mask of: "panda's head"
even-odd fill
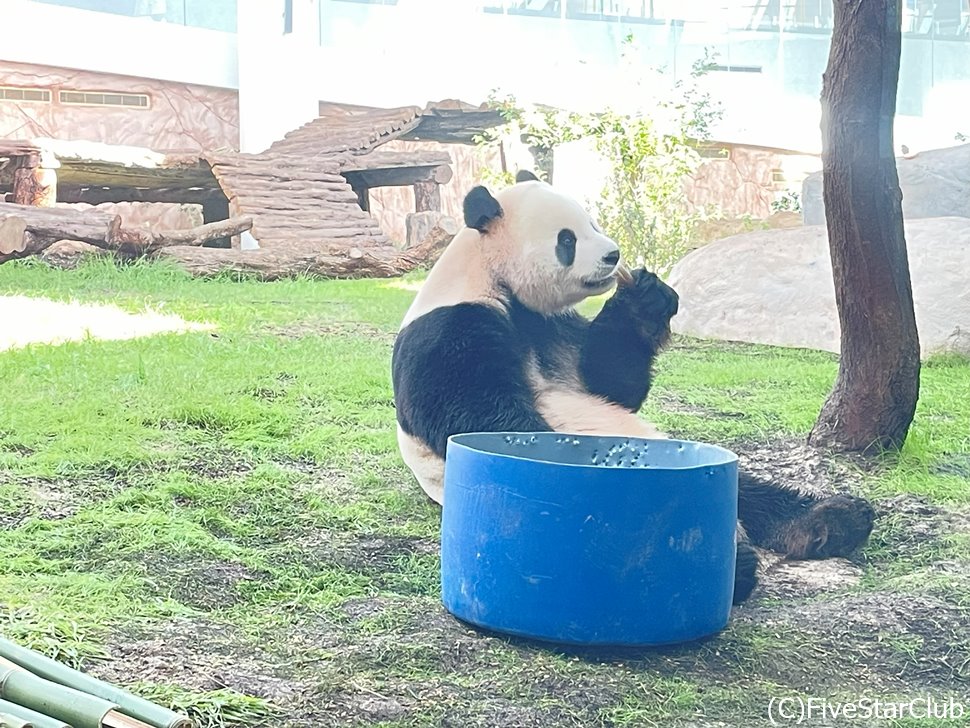
[[[516,184],[494,195],[482,186],[473,188],[464,199],[465,225],[479,233],[482,256],[497,284],[510,292],[526,307],[544,314],[558,313],[592,295],[603,293],[611,288],[620,269],[620,253],[618,245],[601,231],[582,205],[526,172],[518,175]]]

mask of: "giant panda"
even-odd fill
[[[457,433],[492,431],[542,431],[655,438],[665,436],[637,414],[650,389],[653,361],[670,337],[669,321],[678,309],[678,294],[655,275],[644,269],[629,271],[621,264],[619,246],[602,231],[582,205],[526,172],[518,175],[516,183],[494,195],[483,186],[474,187],[463,200],[464,225],[432,269],[402,321],[392,353],[392,378],[401,456],[426,494],[441,505],[447,437]],[[744,601],[756,584],[757,556],[752,544],[801,560],[846,555],[867,539],[873,524],[873,509],[864,500],[847,496],[819,497],[742,475],[739,479],[739,536],[734,599]],[[573,308],[588,297],[608,292],[617,287],[591,322]]]

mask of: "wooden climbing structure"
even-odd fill
[[[156,252],[174,258],[196,274],[208,274],[231,270],[272,278],[302,272],[338,277],[398,275],[422,263],[418,256],[434,251],[397,251],[369,212],[369,193],[374,187],[413,186],[417,211],[440,211],[440,187],[452,178],[450,155],[439,151],[388,151],[380,148],[394,139],[468,143],[486,128],[503,123],[497,111],[454,102],[443,102],[424,108],[413,106],[390,109],[323,108],[320,117],[293,131],[258,155],[219,150],[205,153],[161,153],[143,149],[57,140],[0,143],[0,157],[9,160],[0,170],[0,195],[7,191],[8,202],[48,207],[58,202],[176,202],[201,204],[205,223],[244,219],[251,222],[251,233],[259,245],[258,251],[169,244]]]

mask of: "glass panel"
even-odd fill
[[[31,0],[34,2],[51,5],[56,5],[132,17],[147,17],[163,22],[230,32],[236,32],[236,12],[237,0]]]

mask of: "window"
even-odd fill
[[[17,101],[25,101],[47,103],[51,103],[51,92],[45,89],[10,87],[0,87],[0,100]]]
[[[105,92],[73,91],[59,91],[59,103],[70,105],[103,106],[114,106],[146,109],[150,107],[150,100],[147,94],[132,94]]]
[[[713,65],[710,70],[715,71],[737,73],[762,73],[762,66],[735,65]]]

